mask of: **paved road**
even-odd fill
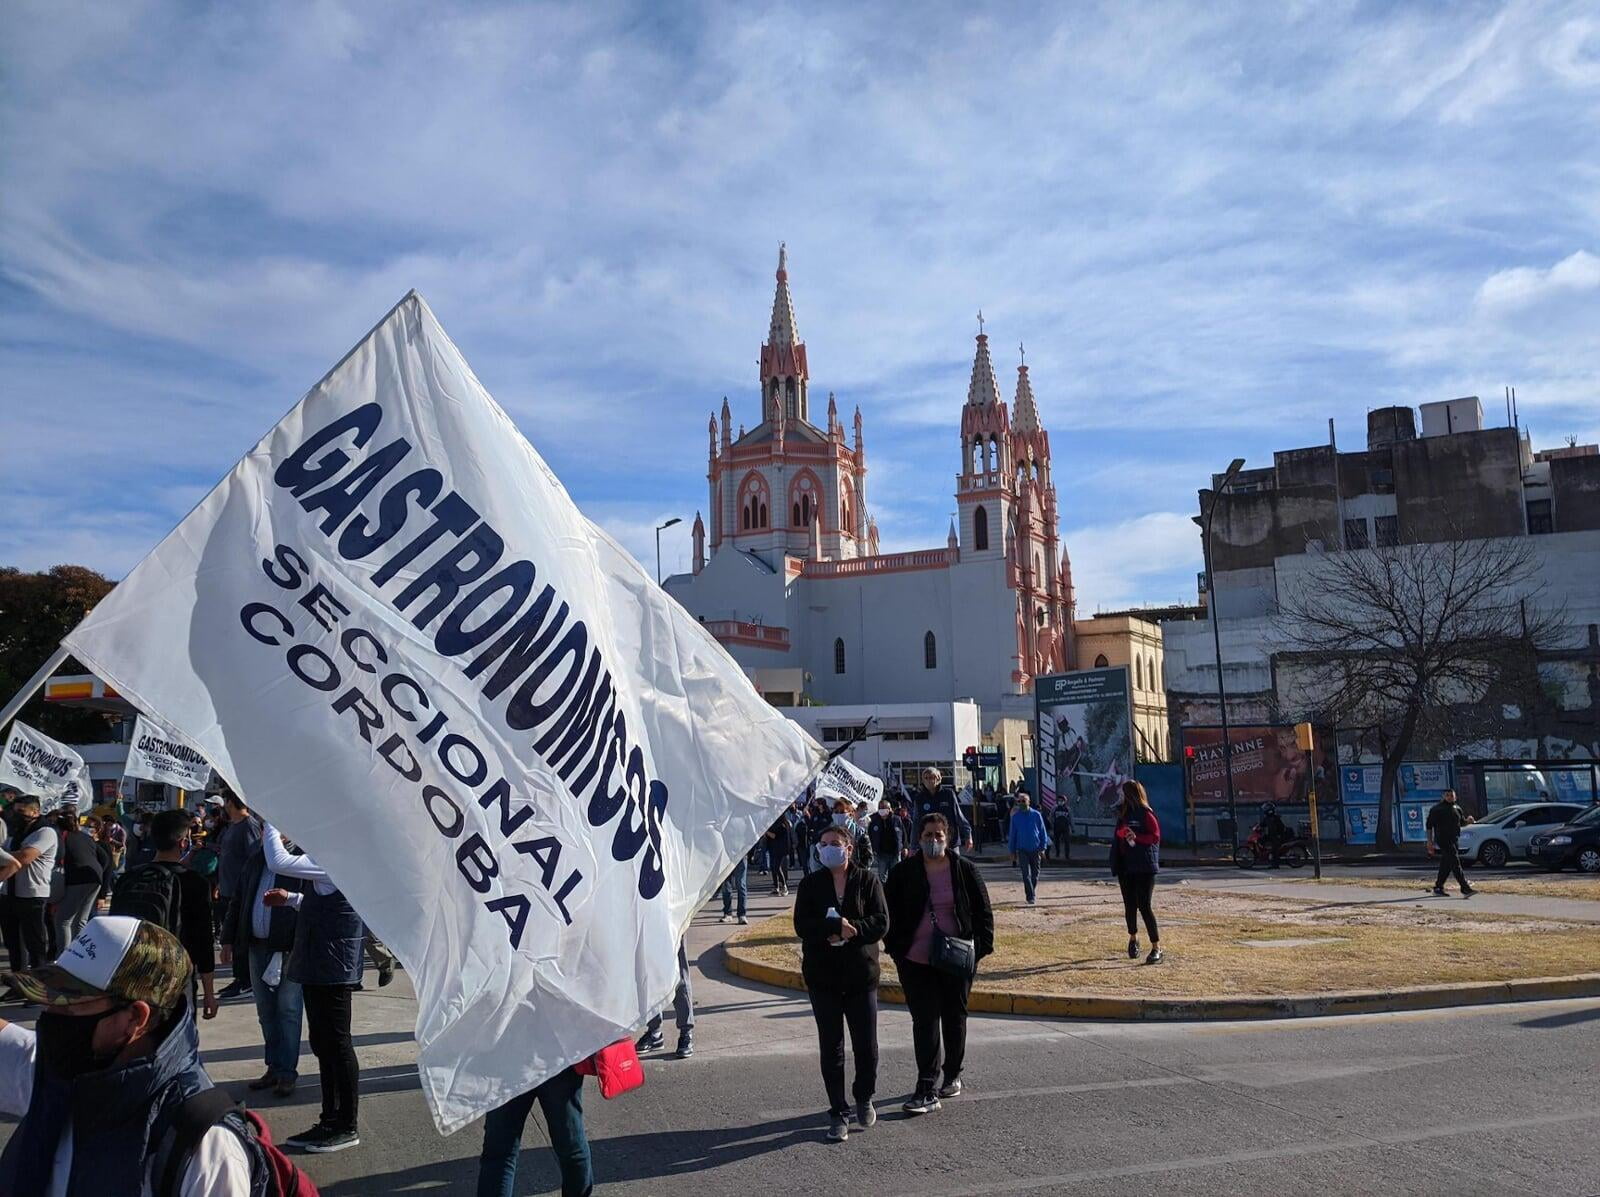
[[[981,1193],[1163,1194],[1536,1194],[1552,1197],[1600,1192],[1599,1001],[1484,1007],[1465,1011],[1249,1024],[1137,1026],[974,1017],[965,1095],[926,1119],[905,1121],[895,1108],[912,1082],[909,1020],[901,1007],[885,1006],[881,1019],[883,1120],[843,1145],[825,1144],[813,1026],[803,997],[746,983],[722,971],[718,944],[729,929],[702,914],[691,933],[700,1021],[694,1059],[648,1061],[646,1087],[610,1104],[588,1089],[589,1126],[602,1190],[701,1197],[765,1192],[966,1194]],[[403,975],[392,987],[359,997],[356,1029],[363,1066],[362,1147],[308,1162],[308,1169],[329,1197],[397,1193],[470,1194],[480,1131],[474,1126],[446,1140],[434,1133],[416,1085],[409,1031],[415,1010]],[[205,1032],[208,1065],[222,1082],[242,1082],[261,1069],[249,1005],[232,1005]],[[537,1115],[529,1123],[519,1193],[553,1192],[558,1182]],[[312,1071],[291,1101],[267,1104],[267,1117],[280,1136],[304,1128],[317,1109],[315,1065]],[[751,917],[778,909],[773,899],[757,899]],[[1123,946],[1112,927],[1107,950]]]

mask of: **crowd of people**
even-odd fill
[[[359,1145],[359,1065],[351,1032],[353,1003],[371,958],[383,986],[397,965],[324,869],[227,791],[197,810],[148,811],[125,820],[110,812],[42,811],[37,797],[20,795],[4,813],[8,833],[0,852],[0,923],[10,961],[4,997],[43,1007],[33,1030],[0,1021],[0,1109],[23,1119],[0,1157],[0,1192],[43,1195],[181,1193],[188,1197],[259,1193],[262,1176],[289,1165],[263,1124],[216,1090],[199,1059],[200,1024],[215,1017],[224,999],[250,997],[261,1029],[263,1071],[247,1088],[275,1099],[291,1098],[298,1086],[303,1032],[318,1068],[322,1108],[315,1123],[282,1146],[316,1154]],[[786,896],[795,870],[793,918],[818,1035],[831,1140],[876,1123],[879,953],[892,957],[912,1020],[917,1079],[903,1112],[923,1116],[961,1093],[969,996],[979,961],[994,950],[994,917],[987,886],[971,858],[975,830],[956,792],[931,768],[911,793],[896,787],[871,804],[811,796],[785,811],[753,850],[776,895]],[[486,1116],[477,1184],[481,1197],[512,1193],[525,1120],[536,1103],[544,1114],[567,1194],[586,1194],[593,1186],[579,1072],[570,1067]],[[1137,953],[1136,918],[1143,917],[1154,963],[1162,956],[1151,900],[1161,831],[1138,783],[1127,782],[1111,855],[1127,909],[1131,956]],[[1031,904],[1052,833],[1024,793],[1010,796],[1004,835]],[[679,1059],[694,1052],[694,1007],[688,949],[680,942],[673,1006]],[[723,919],[747,920],[748,861],[740,860],[721,886]],[[665,1050],[664,1011],[657,1011],[636,1043],[642,1051]],[[846,1088],[846,1033],[856,1065]],[[219,992],[216,973],[229,967],[233,981]]]

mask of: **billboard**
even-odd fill
[[[1442,798],[1443,791],[1452,787],[1453,773],[1450,763],[1441,761],[1402,762],[1399,769],[1397,802],[1395,808],[1394,823],[1401,843],[1426,842],[1426,812]],[[1339,767],[1341,799],[1344,806],[1346,843],[1357,845],[1376,843],[1382,771],[1378,764],[1346,765]]]
[[[1037,793],[1039,808],[1051,819],[1057,804],[1065,801],[1072,813],[1077,835],[1108,836],[1114,827],[1122,782],[1133,777],[1135,764],[1130,689],[1127,667],[1110,667],[1035,678],[1036,721],[1038,750]]]
[[[1290,806],[1307,804],[1311,773],[1308,755],[1297,747],[1294,726],[1248,725],[1230,727],[1232,787],[1241,818],[1253,817],[1255,809],[1267,801]],[[1222,730],[1217,727],[1185,726],[1182,731],[1190,800],[1194,807],[1226,807],[1228,803],[1227,765],[1222,754]]]

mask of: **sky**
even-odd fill
[[[783,241],[815,399],[863,409],[870,499],[886,551],[943,545],[952,510],[959,423],[981,307],[1007,400],[1022,343],[1045,427],[1080,611],[1193,600],[1200,559],[1195,493],[1235,455],[1266,466],[1273,451],[1325,442],[1332,417],[1343,449],[1362,445],[1368,409],[1477,394],[1496,425],[1510,384],[1537,447],[1600,440],[1600,14],[1582,3],[992,5],[275,3],[270,5],[12,0],[0,10],[0,459],[6,490],[0,565],[83,563],[117,576],[129,569],[333,363],[411,287],[423,294],[487,386],[588,512],[649,564],[658,522],[667,573],[689,566],[689,523],[706,505],[706,422],[727,395],[737,422],[758,423],[758,351],[768,325],[778,244]]]

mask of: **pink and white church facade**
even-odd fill
[[[984,733],[993,733],[998,719],[1029,717],[1033,676],[1075,667],[1071,568],[1059,537],[1048,433],[1040,424],[1026,364],[1019,365],[1013,401],[1002,399],[981,321],[965,404],[960,409],[955,499],[959,518],[941,547],[884,555],[869,505],[869,465],[859,406],[847,432],[831,392],[814,420],[807,351],[797,326],[784,249],[780,250],[771,320],[759,357],[760,413],[754,427],[735,426],[728,400],[709,422],[708,508],[694,518],[692,573],[669,577],[665,588],[711,630],[777,705],[946,703],[969,699],[981,707]]]

